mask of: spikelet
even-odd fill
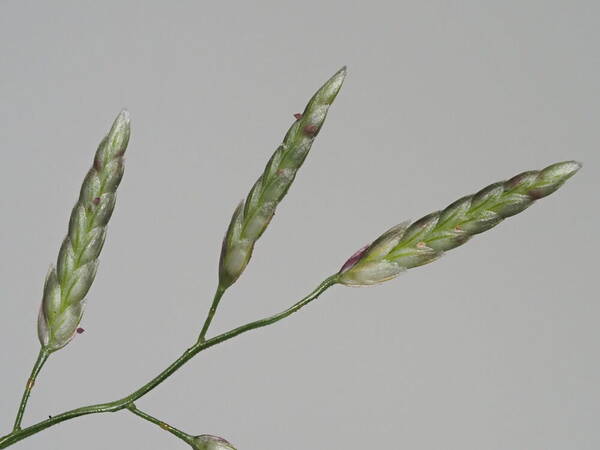
[[[337,96],[346,74],[345,66],[326,82],[313,96],[302,114],[295,114],[296,120],[288,131],[282,143],[271,157],[263,173],[256,182],[245,200],[240,203],[234,213],[224,239],[220,258],[219,283],[221,288],[225,289],[235,282],[243,272],[251,257],[255,243],[260,238],[274,215],[276,207],[286,194],[323,124],[330,106]]]
[[[519,174],[507,181],[495,183],[481,190],[476,194],[463,197],[442,210],[430,214],[409,225],[405,223],[393,227],[368,246],[355,253],[342,267],[339,273],[339,282],[351,286],[363,286],[379,283],[395,277],[405,270],[432,262],[440,257],[446,251],[462,245],[475,235],[490,229],[506,218],[522,212],[537,200],[554,192],[581,168],[581,164],[573,160],[554,164],[540,171],[530,171]]]
[[[193,450],[236,450],[233,445],[224,439],[217,436],[207,435],[201,435],[193,438],[192,445]]]
[[[45,281],[42,302],[38,318],[38,334],[41,345],[49,351],[55,351],[65,346],[75,335],[85,307],[85,297],[95,277],[98,264],[98,258],[106,238],[106,228],[115,206],[116,190],[123,175],[123,156],[128,144],[130,133],[129,113],[122,111],[116,118],[108,135],[103,139],[98,148],[92,166],[83,182],[78,200],[72,211],[67,234],[60,249],[56,267],[51,267]]]

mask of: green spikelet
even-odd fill
[[[375,284],[395,277],[404,270],[426,264],[439,258],[446,251],[462,245],[469,240],[472,236],[490,229],[506,218],[515,215],[529,207],[537,200],[554,192],[582,167],[578,162],[568,161],[554,164],[540,171],[530,171],[519,174],[507,181],[492,184],[473,195],[466,196],[454,202],[443,210],[429,214],[410,225],[406,223],[398,225],[389,230],[368,246],[360,250],[345,263],[339,274],[339,281],[345,285],[358,286]]]
[[[310,149],[325,120],[329,107],[336,98],[346,74],[345,66],[325,83],[313,96],[302,114],[296,116],[297,119],[288,131],[283,141],[269,161],[263,173],[256,182],[245,200],[240,203],[234,213],[222,245],[219,274],[220,288],[225,289],[235,282],[244,270],[250,259],[255,244],[265,230],[273,216],[276,208],[287,192]]]
[[[95,277],[99,256],[106,237],[106,228],[115,206],[116,190],[124,173],[123,158],[130,136],[129,114],[123,110],[115,120],[109,133],[101,142],[95,155],[94,162],[83,182],[78,200],[72,211],[67,234],[60,249],[56,267],[51,267],[45,282],[42,302],[38,319],[38,335],[42,346],[49,351],[55,351],[65,346],[75,334],[83,313],[85,303],[84,299]]]
[[[231,443],[222,438],[216,436],[208,435],[201,435],[193,438],[192,445],[193,450],[236,450]]]

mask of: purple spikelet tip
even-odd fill
[[[370,247],[370,244],[368,244],[363,247],[354,253],[343,265],[339,272],[340,273],[342,273],[346,271],[356,264],[362,257]]]

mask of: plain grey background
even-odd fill
[[[210,433],[227,437],[241,450],[370,449],[551,450],[600,448],[600,378],[597,283],[598,228],[600,7],[596,1],[335,2],[331,1],[196,2],[102,1],[0,1],[0,211],[0,276],[2,281],[0,435],[9,431],[23,387],[38,348],[34,326],[45,272],[55,259],[80,184],[99,141],[122,106],[132,113],[132,133],[125,175],[83,324],[87,332],[52,357],[35,387],[25,424],[80,405],[112,400],[128,394],[175,359],[196,338],[215,286],[220,242],[234,207],[250,188],[298,112],[319,85],[345,63],[350,74],[306,162],[271,225],[258,244],[251,265],[223,301],[212,330],[213,334],[286,308],[336,269],[358,248],[398,221],[418,218],[492,182],[569,158],[583,161],[584,169],[557,193],[428,266],[412,270],[392,282],[366,289],[335,287],[308,308],[277,325],[247,334],[200,355],[137,405],[193,434]],[[124,412],[80,418],[49,429],[14,446],[21,449],[178,449],[186,446],[156,427]]]

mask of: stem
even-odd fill
[[[43,346],[39,352],[38,356],[26,385],[14,424],[13,432],[21,430],[21,424],[30,395],[35,383],[37,376],[47,360],[50,354]]]
[[[164,381],[198,353],[213,346],[233,338],[248,331],[273,324],[297,311],[318,297],[329,288],[338,283],[339,274],[335,274],[326,279],[313,291],[294,305],[279,313],[241,326],[203,342],[198,342],[188,349],[175,361],[162,372],[146,384],[128,396],[112,402],[87,406],[65,412],[18,431],[14,431],[8,435],[0,438],[0,449],[3,449],[25,438],[64,421],[85,415],[98,413],[115,412],[126,408],[132,403],[146,394]]]
[[[219,303],[226,289],[219,284],[214,296],[211,306],[206,319],[203,326],[197,342],[200,343],[205,341],[205,337],[208,330],[216,312]]]
[[[132,403],[126,408],[134,414],[148,421],[157,425],[162,429],[167,431],[184,441],[191,446],[194,437],[146,413],[138,409],[135,404]]]

